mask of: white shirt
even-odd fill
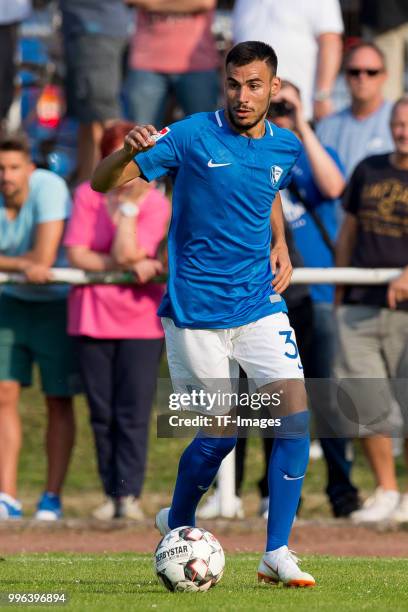
[[[258,40],[270,44],[274,49],[278,58],[278,76],[291,81],[298,86],[301,91],[305,114],[308,120],[312,117],[314,83],[316,74],[318,47],[317,38],[324,33],[343,33],[343,24],[339,0],[236,0],[233,16],[233,36],[236,43],[248,40]]]
[[[31,0],[0,0],[0,24],[4,25],[22,21],[24,19],[28,16],[31,10]]]

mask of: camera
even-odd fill
[[[295,111],[295,107],[290,103],[284,100],[277,102],[272,102],[269,107],[268,116],[272,119],[276,117],[289,117],[293,116]]]

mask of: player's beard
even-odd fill
[[[262,112],[258,114],[256,118],[253,122],[244,124],[236,120],[234,116],[230,106],[227,106],[227,112],[230,123],[234,126],[238,132],[244,132],[251,129],[260,123],[264,121],[270,106],[271,98],[269,96],[267,104]]]

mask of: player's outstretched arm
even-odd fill
[[[91,180],[91,185],[94,190],[103,193],[120,186],[140,176],[140,170],[138,166],[134,161],[134,156],[149,149],[155,145],[155,140],[151,137],[158,131],[151,125],[135,126],[125,138],[124,144],[123,148],[113,153],[101,161],[95,170]]]

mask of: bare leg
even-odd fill
[[[70,460],[75,438],[75,423],[72,398],[54,397],[49,396],[46,398],[48,413],[48,425],[46,435],[46,444],[48,463],[46,491],[59,495],[61,491]]]
[[[398,490],[398,486],[396,478],[395,465],[392,449],[392,442],[391,438],[380,436],[373,436],[362,439],[362,445],[365,453],[369,461],[378,485],[387,490]]]
[[[80,124],[78,132],[78,166],[77,183],[79,184],[89,180],[100,158],[100,154],[99,149],[104,129],[104,125],[100,121],[87,124]]]
[[[2,381],[0,384],[0,491],[16,498],[17,494],[17,475],[19,455],[21,447],[21,423],[18,411],[18,404],[20,392],[20,386],[18,382],[12,381]]]

